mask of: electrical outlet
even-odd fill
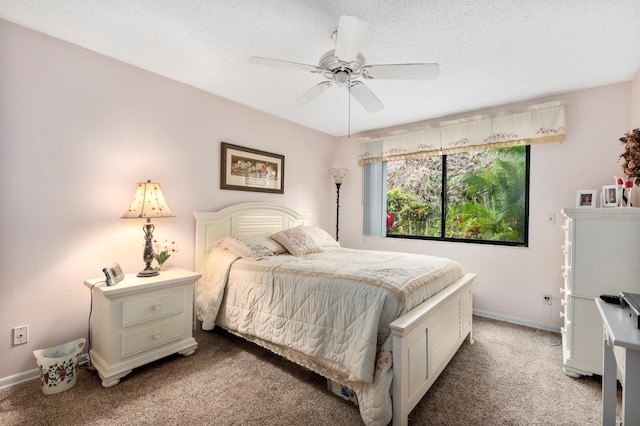
[[[544,294],[543,297],[543,303],[546,304],[551,305],[552,303],[552,299],[550,294]]]
[[[13,330],[13,344],[16,345],[23,344],[28,342],[28,325],[23,325],[25,326],[14,327]]]
[[[555,225],[556,223],[556,217],[555,213],[547,213],[547,224],[550,225]]]

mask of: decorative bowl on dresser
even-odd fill
[[[103,387],[114,386],[135,368],[177,352],[186,356],[193,354],[197,348],[197,343],[192,334],[194,326],[193,299],[195,282],[200,278],[201,274],[178,268],[171,268],[153,277],[137,277],[135,273],[126,275],[124,279],[114,286],[105,286],[104,278],[86,280],[85,285],[92,290],[92,312],[90,336],[91,347],[89,353],[92,366],[98,371]]]
[[[566,208],[561,211],[566,219],[563,228],[565,235],[563,250],[565,259],[563,267],[564,286],[561,290],[562,315],[564,323],[561,329],[562,335],[564,373],[573,377],[603,373],[603,350],[602,345],[603,323],[594,301],[602,294],[616,295],[622,292],[640,293],[640,208]]]

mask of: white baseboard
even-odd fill
[[[39,378],[40,374],[40,369],[34,369],[4,378],[0,378],[0,389],[1,389],[15,385],[24,382]]]
[[[40,378],[40,369],[33,369],[15,375],[6,377],[4,378],[0,378],[0,389],[9,387],[28,381]],[[79,365],[82,366],[88,363],[88,354],[83,354],[79,360]]]
[[[560,333],[560,327],[551,326],[545,323],[540,323],[528,321],[523,320],[519,318],[512,317],[496,314],[490,312],[482,311],[474,309],[473,314],[477,316],[511,323],[525,326],[530,327],[536,329],[540,329],[552,332]]]

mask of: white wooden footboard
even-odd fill
[[[408,415],[422,398],[458,350],[467,335],[472,343],[472,288],[476,274],[466,274],[462,279],[443,290],[425,302],[391,323],[393,338],[393,384],[392,388],[393,410],[393,426],[408,425]]]

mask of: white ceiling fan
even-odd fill
[[[435,63],[419,63],[366,65],[365,57],[358,51],[368,27],[367,23],[355,17],[342,15],[339,19],[337,31],[332,35],[336,40],[335,50],[328,51],[321,57],[318,66],[261,57],[253,56],[248,59],[250,63],[275,67],[301,70],[324,76],[327,80],[314,86],[299,97],[296,102],[301,106],[309,102],[334,85],[340,87],[346,87],[353,98],[363,106],[370,113],[378,112],[384,108],[383,104],[378,98],[364,83],[361,79],[394,79],[425,80],[434,79],[440,72],[439,65]]]

